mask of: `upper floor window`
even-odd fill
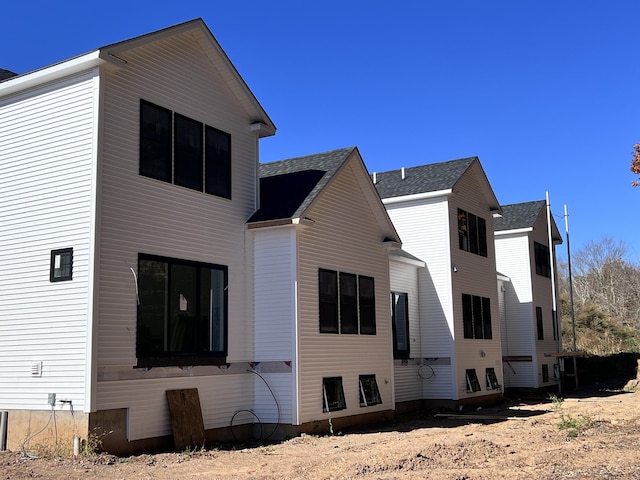
[[[136,350],[139,367],[182,365],[224,364],[227,348],[227,267],[223,266],[140,254],[138,266],[138,308]]]
[[[541,244],[537,242],[534,242],[534,251],[536,270],[536,274],[540,275],[551,278],[550,254],[548,246]]]
[[[490,299],[474,295],[462,294],[463,326],[463,330],[464,338],[473,339],[492,339],[491,313],[490,308]]]
[[[50,272],[50,281],[53,282],[67,281],[72,280],[73,254],[73,248],[65,248],[51,251]]]
[[[231,135],[185,116],[143,100],[140,101],[140,174],[152,178],[226,198],[231,198]]]
[[[403,293],[391,292],[392,316],[392,320],[394,355],[395,358],[408,358],[410,354],[408,306],[408,297],[407,293]]]
[[[461,209],[458,209],[458,225],[459,247],[460,249],[482,256],[487,257],[487,236],[486,223],[485,219],[477,216]]]
[[[376,334],[375,309],[375,292],[374,279],[370,277],[323,269],[319,269],[319,320],[321,333],[364,334]]]

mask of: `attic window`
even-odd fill
[[[50,272],[50,281],[53,282],[68,281],[72,280],[73,254],[73,248],[65,248],[51,251]]]

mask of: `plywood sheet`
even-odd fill
[[[198,390],[194,389],[167,390],[166,393],[170,413],[175,446],[176,450],[180,451],[191,449],[203,448],[205,441],[205,432],[201,408],[199,399]]]

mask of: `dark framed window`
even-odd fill
[[[537,334],[537,339],[540,340],[544,340],[544,336],[543,315],[542,308],[540,307],[536,307],[536,312]]]
[[[487,390],[491,390],[500,389],[500,385],[499,385],[495,371],[496,370],[492,367],[488,367],[485,372],[486,382],[486,388]]]
[[[205,192],[211,194],[230,199],[231,195],[231,135],[212,127],[206,126],[205,129]]]
[[[458,226],[459,248],[474,254],[487,257],[487,239],[486,220],[462,209],[458,209]]]
[[[359,303],[360,331],[361,334],[376,335],[376,322],[375,299],[375,285],[374,278],[365,276],[359,276],[358,279],[359,284],[358,289],[359,294],[358,299]]]
[[[549,382],[549,371],[548,366],[547,364],[543,364],[542,366],[541,364],[542,370],[542,381],[545,383]]]
[[[480,384],[475,369],[467,369],[465,376],[466,376],[467,392],[476,392],[481,390]]]
[[[377,405],[382,403],[381,397],[379,391],[376,380],[375,375],[359,375],[359,392],[360,406],[363,407]]]
[[[346,404],[342,382],[342,377],[330,377],[326,378],[323,378],[322,390],[323,400],[323,412],[336,411],[346,409]]]
[[[346,273],[340,273],[339,278],[340,282],[339,286],[340,294],[340,333],[345,334],[358,334],[358,303],[357,280],[357,275]]]
[[[152,178],[221,197],[231,199],[231,135],[190,118],[141,99],[140,108],[140,174]]]
[[[140,174],[166,182],[172,182],[172,111],[143,100],[140,104]]]
[[[200,191],[203,189],[203,124],[182,115],[175,114],[174,119],[174,184]]]
[[[552,320],[553,336],[553,340],[559,340],[559,333],[557,316],[557,312],[556,311],[552,311]]]
[[[50,281],[53,282],[68,281],[72,280],[73,266],[73,248],[67,248],[63,249],[51,250],[50,267]]]
[[[223,364],[227,353],[227,298],[228,272],[225,266],[140,254],[138,264],[138,292],[139,299],[136,341],[136,350],[139,367]]]
[[[338,275],[336,271],[319,269],[319,309],[320,333],[339,333],[339,319],[338,314],[339,310],[338,303]]]
[[[407,293],[391,292],[392,318],[392,322],[394,353],[394,358],[409,358],[410,352],[409,322],[408,309],[408,297]]]
[[[471,339],[492,339],[491,311],[490,300],[489,298],[466,294],[462,294],[463,333],[464,338]]]
[[[551,276],[550,254],[549,249],[546,245],[541,244],[537,242],[534,242],[534,251],[536,270],[536,274],[550,278]]]
[[[376,335],[375,304],[375,286],[373,277],[361,276],[355,274],[323,269],[319,269],[319,333],[362,334]]]

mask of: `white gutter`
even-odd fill
[[[447,190],[442,190],[430,192],[425,192],[416,194],[393,197],[382,199],[383,204],[391,204],[407,202],[433,198],[450,195],[452,193],[452,189],[445,189]]]
[[[525,233],[533,231],[533,227],[528,227],[524,228],[508,230],[503,230],[494,232],[494,236],[507,235]]]

